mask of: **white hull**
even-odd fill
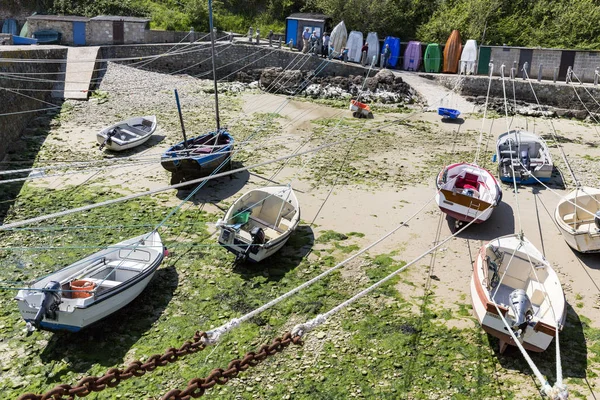
[[[125,241],[96,253],[77,262],[53,274],[36,281],[27,289],[20,290],[16,297],[21,314],[25,321],[32,322],[40,308],[45,295],[44,288],[53,281],[59,284],[60,290],[55,291],[61,297],[55,316],[44,315],[40,322],[40,329],[77,331],[100,320],[127,305],[141,293],[153,277],[164,256],[162,242],[158,233],[152,232]],[[95,285],[88,291],[77,291],[73,286],[75,281],[92,283]]]
[[[330,36],[330,46],[332,46],[334,50],[333,56],[335,57],[340,55],[347,42],[347,30],[345,26],[344,21],[342,21],[337,25],[335,26]]]
[[[361,51],[363,44],[363,36],[362,32],[355,31],[351,31],[348,37],[346,46],[348,49],[348,61],[359,63],[361,60],[362,55]]]
[[[221,229],[219,237],[219,243],[245,261],[259,262],[272,255],[282,248],[299,224],[300,218],[300,209],[296,196],[290,186],[272,186],[252,190],[246,193],[233,204],[227,212],[223,220],[216,223]],[[264,237],[259,243],[252,235],[253,230],[260,229]]]
[[[501,202],[502,192],[497,181],[490,172],[474,164],[462,163],[448,165],[439,173],[436,183],[438,190],[436,196],[436,201],[440,210],[459,221],[480,223],[486,221],[492,214],[494,209]]]
[[[460,73],[468,75],[474,74],[476,73],[477,57],[477,42],[474,40],[467,40],[462,52],[460,62]]]
[[[588,187],[581,187],[573,191],[564,198],[559,203],[556,208],[554,218],[564,239],[571,248],[582,253],[600,252],[600,232],[595,223],[595,215],[600,209],[600,190]]]
[[[378,36],[376,32],[369,32],[367,36],[366,41],[369,46],[369,50],[367,54],[368,58],[367,64],[371,65],[373,61],[373,57],[375,57],[375,61],[374,65],[377,65],[380,52]]]
[[[122,121],[101,130],[97,135],[97,140],[100,145],[104,144],[105,148],[114,151],[122,151],[136,147],[148,141],[156,129],[157,125],[156,116],[146,116],[142,117],[137,117]],[[109,133],[112,129],[117,129],[118,133],[111,137],[109,141],[106,140]]]
[[[509,235],[493,240],[481,248],[475,260],[470,287],[474,312],[483,329],[491,335],[500,339],[502,352],[506,345],[516,345],[498,313],[498,308],[510,325],[514,325],[517,318],[510,304],[509,296],[515,289],[522,289],[527,294],[532,306],[532,313],[524,329],[520,326],[519,340],[523,346],[530,351],[541,352],[546,350],[554,338],[557,319],[561,330],[566,317],[566,304],[563,291],[556,273],[542,255],[528,240],[517,235]],[[494,275],[497,279],[495,287],[493,283]],[[533,263],[534,267],[530,266],[529,259]]]

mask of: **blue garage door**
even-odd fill
[[[297,36],[298,20],[289,19],[287,20],[286,37],[286,44],[289,43],[290,39],[293,41],[293,45],[296,46],[297,44]]]
[[[84,22],[73,22],[73,36],[74,44],[77,45],[85,45],[86,43],[86,23]]]

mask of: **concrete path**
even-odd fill
[[[395,75],[400,77],[408,84],[416,90],[419,94],[427,103],[428,110],[437,110],[438,107],[443,107],[457,109],[463,114],[477,112],[479,107],[473,103],[470,102],[460,95],[432,80],[427,79],[414,72],[391,70]],[[456,84],[460,82],[460,77],[456,74]]]
[[[68,99],[87,100],[91,81],[94,71],[100,47],[68,47],[64,91],[63,98]]]

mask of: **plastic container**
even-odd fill
[[[70,296],[73,298],[87,298],[93,295],[92,291],[94,290],[96,286],[94,282],[82,280],[75,280],[70,283],[70,287],[72,291]]]

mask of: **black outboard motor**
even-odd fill
[[[100,145],[99,150],[101,150],[106,146],[104,145],[108,144],[110,145],[112,142],[112,137],[116,135],[118,133],[116,128],[110,129],[107,133],[105,141]]]
[[[261,227],[255,226],[250,232],[250,234],[252,238],[252,245],[249,247],[252,254],[257,254],[260,248],[260,245],[264,244],[266,239],[264,231]]]
[[[522,150],[520,154],[520,160],[521,164],[525,167],[525,169],[529,171],[530,169],[530,158],[529,154],[527,150]]]
[[[600,211],[597,211],[594,216],[594,222],[597,229],[598,230],[600,230]]]
[[[40,307],[32,323],[28,321],[27,326],[28,334],[31,334],[34,330],[39,329],[40,323],[44,316],[49,319],[56,319],[56,313],[61,302],[61,297],[60,290],[61,286],[59,282],[51,281],[44,288],[43,295],[43,299],[40,305]]]
[[[523,289],[515,289],[509,296],[510,306],[512,310],[515,317],[514,325],[511,327],[515,330],[519,330],[523,333],[528,323],[532,318],[534,313],[531,301],[526,293]]]

